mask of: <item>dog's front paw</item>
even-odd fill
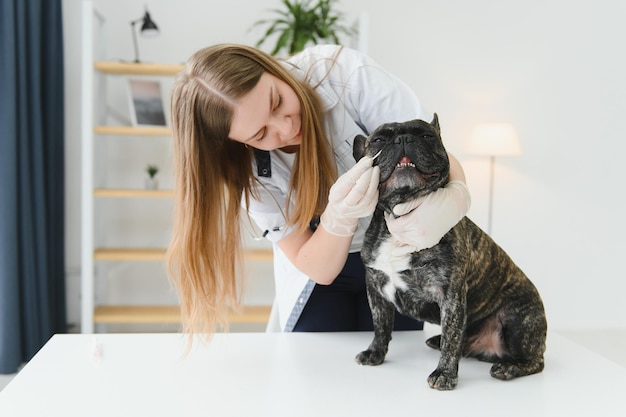
[[[385,356],[385,352],[381,351],[375,351],[369,349],[359,353],[355,358],[356,362],[361,365],[367,365],[371,366],[380,365],[384,360]]]
[[[451,390],[455,388],[457,384],[458,380],[458,375],[450,375],[444,371],[437,369],[428,377],[428,383],[431,388],[439,390]]]

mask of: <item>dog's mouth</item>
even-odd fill
[[[398,163],[397,162],[396,168],[411,168],[415,169],[416,167],[414,163],[406,156],[403,156]]]
[[[437,177],[441,174],[439,172],[429,173],[425,173],[417,169],[415,164],[411,160],[408,156],[403,156],[398,162],[395,167],[395,169],[404,169],[409,168],[414,169],[418,171],[418,175],[425,180]]]

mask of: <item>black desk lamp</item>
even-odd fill
[[[143,36],[149,37],[153,37],[158,35],[159,31],[157,26],[151,18],[149,13],[146,8],[144,16],[136,20],[130,22],[131,26],[131,30],[133,35],[134,46],[135,52],[135,58],[134,63],[140,63],[139,57],[137,37],[135,27],[136,23],[142,22],[142,27],[141,25],[140,31]]]

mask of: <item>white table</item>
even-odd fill
[[[372,333],[313,333],[285,334],[245,333],[217,334],[208,345],[195,344],[189,355],[184,358],[186,338],[175,334],[104,334],[96,336],[101,347],[101,358],[93,357],[93,335],[55,335],[0,394],[0,416],[48,416],[326,416],[507,416],[626,416],[626,369],[557,334],[549,334],[544,373],[506,382],[489,377],[490,364],[467,359],[461,361],[458,386],[454,391],[440,392],[429,388],[425,380],[437,364],[439,353],[424,346],[427,332],[395,332],[386,361],[378,367],[362,367],[354,362],[353,357],[370,343]]]

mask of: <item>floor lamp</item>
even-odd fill
[[[522,154],[521,148],[517,134],[513,126],[507,123],[487,123],[476,126],[471,134],[467,149],[469,154],[487,156],[490,158],[489,196],[488,219],[488,226],[487,233],[491,236],[492,228],[493,200],[495,158],[498,156],[518,156]]]

